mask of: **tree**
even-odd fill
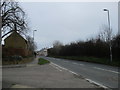
[[[53,42],[53,52],[58,55],[61,49],[61,47],[64,45],[59,41],[57,40]]]
[[[103,31],[104,30],[101,34],[103,39],[108,43],[109,47],[110,59],[111,63],[112,61],[112,42],[111,44],[112,38],[112,29],[111,28],[106,26],[105,24],[103,27]]]
[[[37,47],[34,41],[32,40],[34,39],[29,36],[27,36],[28,45],[28,49],[33,52],[37,49]]]
[[[53,47],[55,48],[59,48],[64,45],[59,41],[57,40],[53,42]]]
[[[120,52],[120,35],[119,34],[117,35],[113,38],[112,44],[113,54],[113,58],[118,58],[119,60],[120,56],[119,54]]]
[[[101,40],[105,42],[110,43],[110,42],[112,38],[112,29],[109,29],[109,27],[105,25],[103,25],[102,28],[101,32],[99,33],[98,38],[102,39]]]
[[[1,12],[2,22],[2,26],[1,30],[4,34],[2,37],[2,38],[8,34],[15,30],[16,27],[16,31],[20,32],[18,33],[23,33],[27,31],[27,24],[25,18],[25,13],[19,5],[18,2],[13,1],[9,0],[10,1],[2,1],[1,4]]]

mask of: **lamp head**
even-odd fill
[[[107,9],[103,9],[105,11],[109,11]]]

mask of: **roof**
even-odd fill
[[[15,35],[16,34],[25,40],[26,44],[27,42],[27,40],[21,36],[18,32],[14,31],[15,32],[12,32],[9,36],[4,39],[5,40],[10,37]]]

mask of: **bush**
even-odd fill
[[[18,55],[16,55],[12,56],[4,57],[4,60],[7,61],[11,61],[15,60],[19,61],[23,60],[23,57]]]
[[[23,59],[23,57],[19,55],[12,55],[14,56],[9,56],[2,58],[4,64],[5,63],[12,64],[16,64],[20,63]]]
[[[15,60],[20,61],[24,58],[23,57],[18,55],[15,55],[10,57],[12,59],[10,60]]]

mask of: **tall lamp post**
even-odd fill
[[[34,32],[38,30],[33,30],[33,43],[34,41]]]
[[[112,63],[112,50],[111,37],[111,33],[108,34],[110,34],[108,38],[109,38],[109,44],[110,56],[110,60]],[[109,32],[111,32],[110,22],[110,18],[109,11],[108,9],[104,9],[102,10],[108,13],[108,20]]]

